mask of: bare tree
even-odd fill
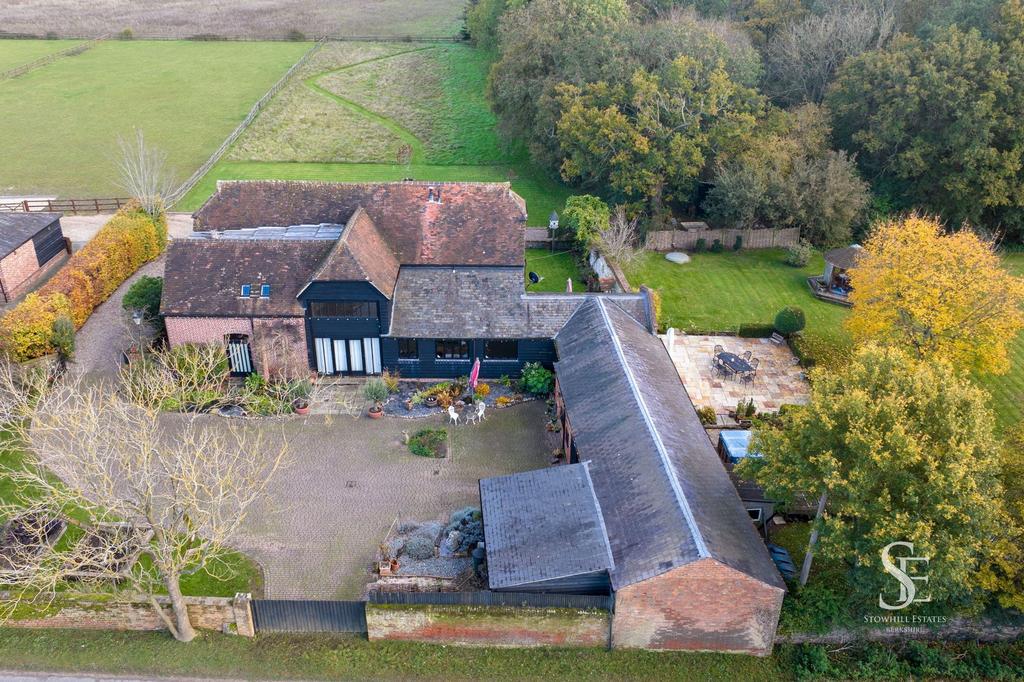
[[[118,163],[120,187],[140,202],[141,206],[151,217],[155,218],[162,213],[165,207],[165,200],[173,194],[177,184],[167,162],[167,154],[159,149],[148,145],[141,130],[136,129],[134,136],[129,139],[119,137],[118,142],[121,154]]]
[[[109,384],[86,384],[74,376],[54,385],[36,381],[25,390],[8,367],[0,371],[0,407],[12,418],[8,423],[14,437],[2,441],[2,447],[28,450],[23,465],[4,472],[14,483],[16,494],[0,506],[0,519],[22,520],[22,527],[46,529],[54,518],[74,518],[87,532],[88,541],[60,551],[24,551],[10,554],[5,581],[18,586],[18,595],[51,594],[65,581],[87,569],[100,580],[116,576],[147,597],[175,639],[188,642],[196,635],[180,585],[181,578],[202,570],[215,574],[223,569],[227,542],[234,537],[255,502],[264,496],[270,479],[286,460],[287,445],[282,433],[269,448],[260,432],[242,430],[230,421],[209,422],[196,415],[164,415],[125,401]],[[130,573],[114,569],[131,541],[151,561],[138,563]],[[112,520],[122,523],[131,533],[101,532]],[[165,591],[172,607],[168,616],[156,597]],[[41,530],[36,546],[46,542]]]
[[[783,28],[768,44],[765,55],[767,72],[766,89],[773,97],[785,103],[797,103],[803,101],[820,102],[839,67],[845,60],[869,50],[884,46],[894,34],[896,24],[894,0],[847,0],[833,4],[823,14],[812,14]]]
[[[607,227],[600,232],[596,240],[598,251],[608,259],[620,265],[626,265],[635,259],[639,252],[638,243],[639,243],[638,218],[628,219],[624,206],[617,206],[614,210]]]

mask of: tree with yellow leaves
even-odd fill
[[[1004,270],[992,243],[965,229],[949,233],[935,220],[912,215],[906,219],[879,224],[870,236],[850,273],[852,313],[846,324],[858,343],[871,340],[902,347],[920,358],[932,357],[946,360],[956,366],[1002,375],[1009,369],[1007,348],[1024,326],[1024,281]]]
[[[964,606],[982,589],[993,590],[998,586],[978,580],[978,570],[994,561],[1004,520],[998,444],[988,395],[942,360],[917,360],[899,349],[871,343],[858,350],[841,371],[813,370],[810,403],[786,412],[777,423],[758,424],[751,447],[764,456],[738,465],[737,472],[742,478],[755,478],[770,498],[786,502],[808,494],[823,502],[809,549],[832,565],[845,566],[854,598],[866,607],[877,603],[880,592],[895,604],[894,581],[883,569],[880,551],[894,541],[911,542],[916,556],[929,557],[927,592],[937,608],[953,604]]]

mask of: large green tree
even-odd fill
[[[964,31],[954,26],[940,31],[930,40],[902,36],[888,49],[867,53],[845,63],[827,102],[834,115],[835,136],[842,147],[856,152],[863,171],[902,208],[919,207],[938,213],[954,225],[964,221],[997,229],[1020,230],[1024,224],[1024,127],[1019,124],[1024,118],[1024,13],[1018,0],[1011,0],[1002,7],[996,40],[985,39],[977,30]]]
[[[817,522],[820,533],[817,550],[821,558],[844,563],[850,570],[851,583],[869,606],[883,592],[890,603],[896,601],[892,577],[883,571],[879,552],[892,541],[913,542],[915,555],[929,557],[927,591],[937,603],[963,602],[977,585],[976,573],[988,558],[993,539],[999,536],[1001,487],[999,481],[999,446],[993,435],[994,418],[988,406],[989,396],[946,364],[938,361],[917,361],[898,350],[870,344],[859,350],[844,369],[834,373],[815,371],[809,404],[786,414],[778,427],[758,427],[752,447],[763,454],[762,462],[743,465],[742,475],[753,474],[770,496],[788,501],[801,494],[826,497],[825,511]]]

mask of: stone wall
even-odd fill
[[[607,647],[610,628],[610,614],[603,610],[586,610],[563,608],[529,608],[496,606],[368,604],[365,608],[369,640],[401,640],[450,645],[512,647]]]
[[[146,598],[81,596],[74,599],[60,597],[52,603],[18,605],[15,616],[3,623],[5,627],[40,628],[62,628],[104,630],[159,631],[167,628]],[[234,598],[186,597],[191,621],[196,628],[252,637],[255,632],[251,607],[251,595],[238,593]],[[169,618],[171,614],[168,598],[157,598]]]
[[[671,649],[715,651],[766,655],[770,654],[780,613],[784,592],[711,559],[703,559],[641,582],[624,587],[617,592],[611,646],[618,648]]]

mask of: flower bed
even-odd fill
[[[447,405],[427,406],[426,401],[426,394],[438,386],[450,386],[455,382],[445,382],[430,383],[407,381],[399,381],[398,391],[391,394],[384,403],[384,413],[389,416],[412,418],[422,418],[447,413]],[[509,381],[507,385],[499,381],[479,383],[488,387],[487,396],[482,398],[489,409],[500,408],[534,399],[536,396],[518,391],[515,381]],[[452,403],[461,414],[466,408],[457,401]],[[470,392],[468,388],[461,392],[468,396]]]

